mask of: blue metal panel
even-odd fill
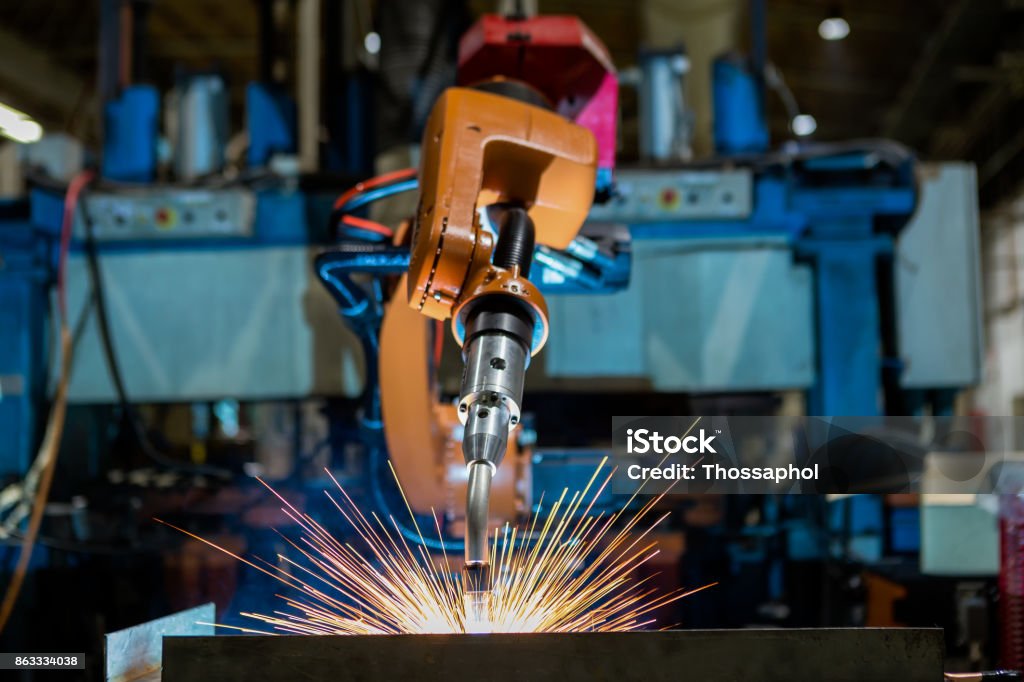
[[[943,500],[941,495],[935,497],[922,495],[920,527],[920,567],[922,574],[949,576],[994,576],[999,574],[1000,562],[1000,546],[999,517],[995,510],[988,508],[982,499],[989,496],[977,496],[973,502],[965,505],[963,501]]]
[[[869,237],[864,239],[809,239],[800,241],[799,252],[810,257],[814,264],[816,278],[817,378],[808,396],[808,414],[824,416],[866,416],[879,414],[881,385],[880,324],[876,286],[875,262],[878,255],[892,249],[891,240],[885,237]],[[845,225],[840,231],[852,230],[855,225]],[[860,227],[870,230],[870,220]]]
[[[682,220],[662,221],[631,225],[630,230],[635,239],[652,239],[685,237],[692,238],[725,238],[738,237],[746,239],[759,236],[770,237],[783,237],[788,240],[794,240],[807,229],[808,217],[792,207],[791,188],[787,180],[779,177],[763,176],[757,178],[754,187],[754,212],[747,220]]]
[[[910,187],[882,188],[847,186],[819,189],[799,189],[793,192],[790,208],[812,220],[820,219],[828,222],[838,218],[863,216],[870,217],[877,215],[911,215],[915,206],[915,192]],[[831,231],[833,224],[825,222],[820,226],[827,230]]]
[[[155,177],[157,161],[157,148],[159,105],[159,93],[154,87],[145,85],[127,87],[119,98],[108,103],[105,110],[105,137],[103,147],[102,174],[104,178],[125,182],[151,182]]]
[[[47,359],[48,295],[50,273],[30,225],[25,221],[0,222],[0,251],[3,257],[3,265],[0,269],[0,476],[25,474],[31,459],[38,427],[36,410],[44,403]]]
[[[151,251],[157,248],[162,251],[188,250],[197,251],[212,249],[242,249],[256,247],[317,244],[328,243],[327,229],[318,223],[312,223],[307,215],[312,198],[301,192],[276,189],[257,192],[255,222],[251,237],[228,236],[222,237],[187,237],[161,240],[157,246],[152,239],[128,239],[102,243],[101,250],[105,252],[130,252]],[[60,234],[64,196],[46,190],[36,189],[31,192],[31,221],[37,229],[52,235]],[[76,238],[71,245],[72,252],[81,252],[82,242]],[[75,235],[81,235],[81,229],[77,229]],[[213,195],[218,190],[209,190]]]
[[[676,239],[635,241],[633,277],[627,290],[608,296],[550,296],[548,302],[552,330],[544,361],[549,375],[563,377],[644,377],[658,391],[739,391],[807,388],[814,381],[813,287],[809,266],[795,263],[783,237],[772,241],[758,238],[710,240]]]
[[[326,289],[317,282],[311,264],[316,253],[307,246],[195,249],[163,248],[161,243],[148,251],[100,253],[100,260],[113,340],[129,398],[138,402],[212,400],[230,397],[240,400],[292,399],[310,395],[355,397],[362,389],[363,368],[357,340],[346,330]],[[116,403],[93,315],[80,336],[68,395],[73,403]],[[86,303],[90,285],[84,257],[73,253],[68,264],[68,303],[72,319],[77,319]]]
[[[978,198],[974,166],[962,163],[945,163],[923,167],[920,208],[899,237],[894,265],[897,300],[899,357],[904,368],[899,385],[909,389],[933,389],[943,387],[960,387],[979,383],[982,369],[981,278],[979,258]]]
[[[777,248],[786,244],[815,268],[815,321],[807,341],[817,352],[814,386],[809,395],[808,411],[818,415],[874,415],[880,412],[881,359],[879,348],[881,330],[876,289],[876,257],[893,251],[890,237],[875,234],[876,217],[909,215],[915,207],[915,191],[909,173],[857,179],[833,171],[871,171],[879,164],[874,154],[860,151],[840,153],[833,157],[810,157],[802,173],[777,167],[760,170],[755,178],[753,210],[746,219],[647,218],[629,222],[636,254],[645,240],[659,240],[655,248],[664,253],[665,241],[684,239],[705,253],[734,252],[736,248]],[[783,287],[773,293],[764,292],[778,309],[790,311],[794,302]],[[718,301],[712,308],[730,310],[740,307],[741,295],[732,302]],[[701,276],[710,280],[724,276],[721,266]],[[682,350],[683,343],[677,340],[672,346],[673,352],[693,356],[695,352]],[[729,382],[719,390],[744,390],[752,387]],[[693,267],[679,256],[674,263],[683,272]],[[699,287],[691,285],[679,288],[692,298]],[[634,279],[643,277],[644,266],[635,268]],[[765,290],[753,280],[749,286]]]
[[[306,198],[304,194],[292,192],[269,191],[258,193],[255,232],[258,240],[265,244],[305,244],[323,242],[311,233],[306,214]]]
[[[805,388],[814,381],[813,283],[808,266],[793,263],[791,251],[783,246],[734,239],[728,243],[693,240],[636,243],[634,256],[637,262],[636,281],[644,287],[640,305],[643,315],[643,344],[647,374],[656,389],[666,391],[748,391]]]
[[[855,495],[843,501],[849,505],[849,538],[848,551],[856,557],[866,561],[877,561],[881,558],[884,546],[883,528],[884,524],[884,514],[883,499],[876,495]]]
[[[890,513],[890,544],[893,550],[899,552],[916,552],[920,550],[921,543],[920,522],[920,511],[918,507],[911,507],[907,508],[893,508]]]
[[[532,499],[535,503],[534,512],[541,511],[541,500],[544,505],[543,511],[549,511],[552,503],[556,501],[564,490],[576,491],[585,489],[594,476],[595,468],[607,456],[607,452],[596,450],[571,449],[561,450],[554,449],[534,452],[531,469]],[[610,508],[618,510],[623,502],[612,491],[610,485],[601,488],[600,495],[593,498],[593,509],[599,511]],[[590,490],[594,491],[598,487],[594,485]]]

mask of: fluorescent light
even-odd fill
[[[0,127],[5,127],[16,124],[19,121],[28,118],[27,114],[6,105],[0,103]]]
[[[375,55],[379,53],[381,46],[381,37],[377,32],[371,31],[364,36],[364,48],[368,54]]]
[[[24,113],[6,105],[0,103],[0,135],[20,143],[33,143],[41,139],[43,132],[42,126]]]
[[[850,32],[850,27],[847,21],[840,16],[832,16],[825,19],[819,24],[818,31],[821,38],[827,41],[837,41],[846,38]]]
[[[815,132],[817,125],[816,119],[812,116],[808,114],[799,114],[792,119],[791,124],[791,128],[794,134],[801,137],[810,135]]]
[[[0,128],[0,134],[5,136],[16,142],[23,143],[33,143],[38,141],[42,138],[43,132],[42,126],[36,122],[30,119],[24,119],[12,125]]]

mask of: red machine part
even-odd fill
[[[522,81],[543,94],[558,113],[591,130],[597,140],[599,152],[598,165],[605,170],[614,168],[616,139],[618,83],[613,63],[605,45],[577,17],[556,15],[513,18],[496,15],[485,15],[465,33],[460,42],[458,62],[458,81],[460,85],[470,85],[495,77],[500,77]]]
[[[1003,495],[1000,499],[1000,534],[1001,555],[999,581],[1000,585],[1000,662],[1002,667],[1014,670],[1024,669],[1024,500],[1018,495]]]

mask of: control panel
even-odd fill
[[[635,223],[684,220],[745,219],[751,214],[753,201],[753,178],[750,170],[709,171],[672,169],[658,170],[649,169],[637,170],[624,169],[616,172],[616,193],[607,203],[593,206],[589,216],[592,221]]]
[[[123,190],[115,192],[96,191],[85,198],[87,213],[92,222],[94,238],[99,241],[233,237],[252,236],[255,216],[255,197],[251,191],[243,189],[190,189],[176,188],[165,190],[157,189]],[[78,238],[85,238],[83,213],[79,211],[75,227]]]

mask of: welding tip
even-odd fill
[[[491,569],[489,563],[473,563],[464,565],[462,574],[464,589],[465,593],[486,593],[490,592],[492,586],[491,579]]]
[[[534,323],[529,311],[518,301],[502,295],[493,294],[476,300],[466,315],[463,354],[465,363],[458,409],[460,419],[464,425],[462,448],[468,472],[466,511],[464,589],[468,619],[483,617],[487,612],[491,592],[488,543],[489,499],[492,480],[505,454],[510,434],[519,423],[525,373],[529,362]],[[506,256],[514,260],[520,257],[510,252]],[[532,241],[528,250],[532,253]]]
[[[464,567],[462,573],[466,631],[472,633],[490,632],[491,614],[491,572],[489,563],[467,563]]]

